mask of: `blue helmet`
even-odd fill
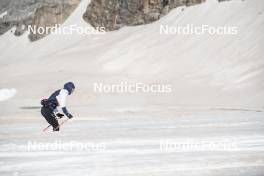
[[[73,82],[69,82],[65,84],[64,85],[64,89],[66,89],[69,93],[69,95],[72,93],[75,88],[75,86]]]

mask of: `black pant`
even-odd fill
[[[54,115],[53,110],[49,107],[45,107],[44,105],[41,109],[41,113],[42,115],[46,120],[53,128],[53,131],[59,131],[59,124],[57,119],[56,118],[55,113]]]

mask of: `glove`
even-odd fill
[[[65,115],[70,119],[74,117],[68,112],[66,107],[63,107],[62,110]]]
[[[69,113],[65,115],[70,119],[73,118],[72,114]]]
[[[60,118],[59,119],[63,118],[64,116],[64,114],[58,113],[55,115]]]

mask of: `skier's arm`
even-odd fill
[[[62,107],[62,110],[65,115],[70,118],[74,117],[68,112],[68,111],[66,107]]]
[[[60,92],[60,94],[56,97],[60,106],[61,107],[63,112],[67,117],[71,118],[73,117],[68,111],[66,107],[66,99],[68,95],[68,91],[64,89],[63,88]]]

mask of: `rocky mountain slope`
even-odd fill
[[[0,35],[4,33],[14,27],[16,27],[14,33],[14,34],[18,36],[22,34],[27,30],[29,25],[40,27],[51,27],[57,24],[62,24],[79,4],[80,0],[18,0],[20,1],[12,0],[0,0],[0,14],[4,14],[0,20]],[[34,41],[44,37],[45,35],[36,34],[30,33],[29,37],[31,41]]]
[[[173,9],[184,6],[190,6],[203,3],[207,0],[103,0],[91,0],[86,10],[83,15],[83,19],[94,27],[104,27],[108,31],[116,30],[124,26],[132,26],[146,24],[156,21],[167,14]],[[63,23],[79,4],[81,0],[22,0],[18,1],[14,0],[1,0],[0,3],[0,24],[0,36],[15,26],[14,32],[15,36],[19,36],[28,30],[28,26],[34,26],[38,29],[40,27],[52,27]],[[46,36],[48,32],[44,34],[34,34],[31,32],[29,36],[30,41],[35,41]],[[226,0],[217,0],[220,2]]]

